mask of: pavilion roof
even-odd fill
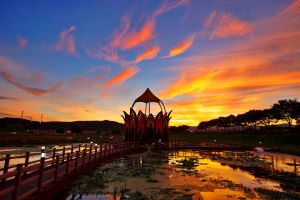
[[[153,102],[157,102],[157,103],[161,102],[161,100],[151,92],[149,88],[147,88],[145,92],[134,101],[137,102],[142,102],[146,103]]]

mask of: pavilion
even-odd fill
[[[164,103],[147,88],[145,92],[134,101],[130,109],[130,113],[128,114],[123,110],[124,116],[122,115],[125,125],[125,141],[142,142],[158,142],[167,143],[169,139],[169,124],[171,111],[167,113]],[[134,107],[137,102],[141,102],[145,104],[145,108],[144,112],[140,110],[136,113]],[[160,109],[160,112],[153,114],[151,111],[151,103],[155,103],[159,105]]]

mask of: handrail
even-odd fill
[[[42,191],[43,189],[52,184],[58,184],[62,180],[68,177],[69,174],[74,174],[77,170],[89,167],[96,164],[101,161],[109,159],[116,155],[132,151],[137,149],[134,143],[130,144],[119,142],[114,144],[110,143],[103,143],[98,146],[91,144],[82,146],[75,149],[73,145],[70,152],[66,152],[67,148],[63,148],[63,153],[57,153],[56,149],[54,150],[52,155],[48,157],[42,157],[38,160],[29,162],[29,157],[34,154],[27,152],[25,158],[25,164],[9,165],[10,158],[24,158],[20,156],[13,156],[15,157],[6,156],[4,172],[0,177],[0,197],[11,195],[11,199],[27,199],[31,196]],[[12,172],[7,170],[16,167]],[[2,187],[2,185],[6,185],[9,187]],[[22,189],[26,186],[26,190]]]

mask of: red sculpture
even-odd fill
[[[152,142],[160,142],[167,143],[169,138],[168,136],[169,132],[168,127],[169,129],[169,122],[171,118],[170,115],[172,111],[171,110],[168,114],[162,101],[157,97],[147,88],[145,92],[139,97],[135,100],[130,110],[130,114],[127,114],[124,110],[124,116],[122,116],[124,120],[125,126],[125,140],[129,141]],[[150,110],[150,103],[157,103],[160,107],[161,111],[154,117]],[[141,102],[145,103],[145,114],[140,110],[137,115],[133,108],[137,102]]]

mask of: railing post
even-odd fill
[[[58,175],[59,161],[59,155],[56,155],[55,171],[55,180],[53,181],[58,182]]]
[[[79,144],[78,149],[79,154],[81,149],[81,144]]]
[[[89,155],[89,162],[91,160],[92,152],[92,144],[90,144]]]
[[[45,157],[42,157],[40,163],[39,175],[38,184],[38,191],[41,192],[42,188],[43,174],[45,161]]]
[[[65,145],[63,148],[62,160],[64,163],[65,157]]]
[[[85,162],[86,150],[86,149],[83,150],[83,154],[82,161],[83,159],[82,163],[82,167],[84,167]]]
[[[75,165],[75,172],[77,169],[78,162],[79,156],[79,151],[76,151]]]
[[[74,148],[72,144],[71,148],[71,152],[70,156],[72,157],[70,157],[72,161],[73,157],[73,148]]]
[[[4,166],[3,170],[3,174],[7,173],[8,171],[10,159],[10,154],[6,154]],[[6,180],[6,178],[3,178],[2,181],[3,184]]]
[[[69,173],[69,165],[70,153],[67,153],[67,157],[66,170],[66,177]]]
[[[29,161],[30,152],[25,152],[25,158],[24,167],[28,167]],[[23,175],[26,175],[27,174],[27,170],[26,172],[25,170]]]
[[[22,164],[17,164],[16,172],[17,170],[17,172],[15,176],[14,185],[14,191],[13,191],[11,199],[14,200],[16,200],[18,196],[18,193],[20,185],[22,170]]]
[[[97,145],[96,143],[95,148],[94,161],[95,165],[96,164],[97,156]]]
[[[87,148],[87,144],[85,144],[85,147],[84,149],[86,152]]]
[[[52,157],[53,162],[54,161],[56,157],[56,148],[53,148]],[[54,164],[55,163],[52,163],[52,167]]]

